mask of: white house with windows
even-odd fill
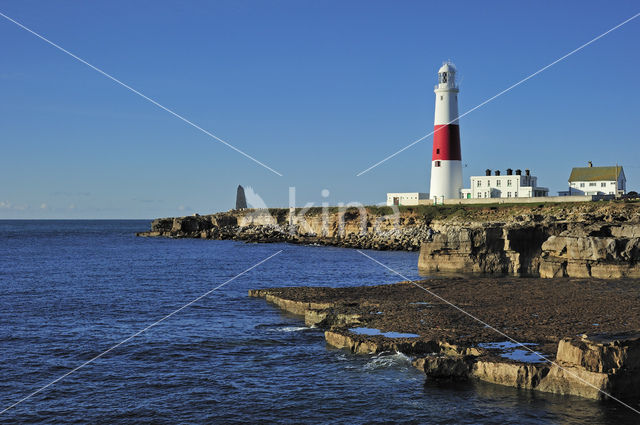
[[[537,184],[537,177],[531,175],[530,170],[525,170],[524,176],[519,168],[514,174],[513,169],[507,169],[505,176],[498,170],[492,175],[490,170],[486,170],[485,176],[471,176],[471,188],[461,190],[461,198],[466,199],[497,198],[522,198],[541,197],[548,196],[549,189],[545,187],[539,187]]]
[[[419,205],[420,200],[429,200],[429,193],[412,192],[410,193],[387,193],[387,201],[386,206],[392,206],[394,205],[399,206],[412,206]]]
[[[594,167],[590,161],[588,167],[574,167],[569,178],[569,190],[559,192],[559,196],[592,195],[622,195],[626,193],[626,178],[622,166],[612,166]]]

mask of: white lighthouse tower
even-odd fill
[[[459,198],[462,187],[462,171],[460,138],[458,116],[458,94],[459,90],[455,80],[456,68],[452,63],[447,62],[438,70],[438,83],[434,90],[436,97],[432,158],[431,165],[430,198],[436,203],[442,203],[443,199]]]

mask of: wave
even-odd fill
[[[384,368],[395,367],[401,367],[403,368],[411,366],[411,358],[404,354],[400,352],[382,352],[372,357],[371,360],[364,365],[364,370],[375,370]]]
[[[313,326],[309,327],[305,326],[297,326],[293,324],[289,323],[284,323],[280,323],[262,324],[255,325],[254,329],[266,330],[268,332],[294,332],[312,329],[316,328]]]
[[[285,326],[287,327],[282,327],[274,329],[274,331],[287,332],[295,332],[312,329],[311,327],[301,326]]]

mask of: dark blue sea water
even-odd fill
[[[134,232],[148,229],[148,221],[0,221],[0,411],[277,251],[284,252],[255,269],[0,415],[1,423],[257,423],[262,422],[307,423],[634,423],[639,417],[617,404],[528,392],[489,384],[431,384],[401,355],[357,356],[325,346],[322,331],[305,328],[300,318],[286,315],[262,300],[247,297],[247,289],[293,285],[341,286],[389,283],[401,280],[353,250],[278,244],[250,244],[228,241],[182,240],[135,238]],[[371,255],[409,277],[416,278],[416,253],[371,251]]]

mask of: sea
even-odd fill
[[[0,423],[15,424],[53,423],[130,424],[209,424],[261,423],[384,424],[388,423],[433,424],[535,424],[640,423],[640,417],[620,404],[529,391],[478,382],[456,383],[426,381],[424,375],[411,366],[411,358],[396,352],[359,356],[326,345],[322,330],[306,327],[302,318],[285,313],[261,299],[247,297],[248,289],[306,285],[334,287],[393,283],[402,279],[352,249],[282,244],[251,244],[235,241],[135,237],[135,232],[149,230],[149,220],[0,221]],[[366,251],[372,257],[412,279],[418,278],[416,252]],[[281,251],[257,267],[252,266]]]

